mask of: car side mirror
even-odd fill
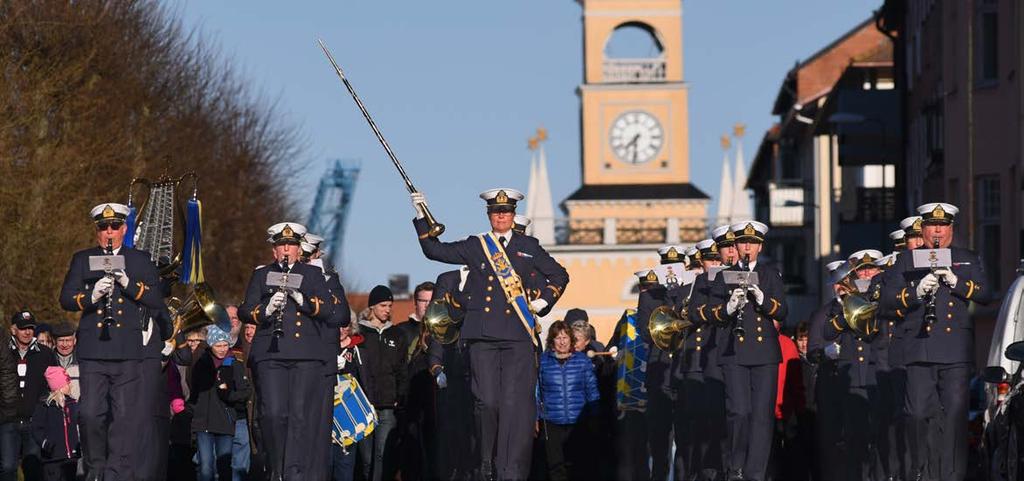
[[[996,384],[1003,383],[1008,381],[1009,375],[1002,366],[990,366],[983,369],[981,377],[986,382]]]
[[[1005,354],[1006,358],[1010,360],[1019,362],[1024,361],[1024,341],[1018,341],[1010,344],[1005,350]]]

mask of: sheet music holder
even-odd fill
[[[922,247],[911,251],[913,256],[913,267],[916,269],[930,269],[936,267],[952,267],[951,252],[949,248],[930,249]]]
[[[721,265],[719,266],[713,266],[708,269],[708,281],[715,281],[718,274],[728,268],[728,266]]]
[[[743,285],[751,286],[758,285],[758,273],[753,271],[724,270],[721,273],[724,282],[728,285],[738,286]]]
[[[302,274],[295,273],[269,272],[267,274],[266,286],[275,287],[286,289],[297,290],[301,285],[303,278]]]
[[[696,276],[695,271],[687,271],[683,263],[673,263],[671,264],[659,265],[653,268],[661,284],[667,287],[674,287],[686,285],[692,283]]]
[[[95,271],[107,273],[121,270],[122,272],[125,268],[125,259],[123,255],[95,255],[93,256],[89,256],[89,267],[91,271]]]

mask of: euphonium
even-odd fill
[[[840,294],[840,303],[847,326],[858,336],[869,336],[877,332],[876,312],[879,303],[870,301],[861,294],[851,278],[852,271],[839,282],[844,292]]]
[[[172,340],[180,333],[194,330],[215,324],[226,332],[231,332],[230,320],[225,308],[215,301],[213,290],[205,283],[195,284],[190,295],[183,303],[169,302],[168,308],[172,317],[173,329]],[[179,301],[176,297],[170,301]]]
[[[671,352],[681,348],[683,340],[682,332],[692,324],[685,316],[681,316],[668,306],[660,306],[653,310],[648,321],[648,329],[650,333],[651,339],[655,346],[664,351]]]
[[[453,343],[459,339],[462,318],[453,317],[450,308],[451,302],[450,295],[446,295],[445,297],[433,300],[429,304],[427,308],[422,322],[432,338],[445,345]]]

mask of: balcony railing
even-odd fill
[[[554,221],[556,245],[628,245],[651,244],[695,243],[707,237],[708,225],[705,218],[598,218],[574,219],[561,218]]]
[[[666,77],[666,63],[664,59],[658,58],[651,59],[614,59],[606,60],[603,65],[603,78],[604,82],[632,83],[655,82],[664,81]]]

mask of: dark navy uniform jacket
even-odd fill
[[[701,372],[705,378],[723,380],[720,364],[719,353],[720,331],[727,331],[716,326],[712,321],[709,303],[711,296],[711,284],[706,273],[702,273],[694,281],[693,289],[688,308],[688,318],[692,325],[684,343],[682,369],[684,373],[690,373]]]
[[[467,265],[470,269],[470,275],[464,288],[466,299],[464,306],[466,314],[460,336],[467,340],[490,340],[531,341],[532,334],[527,331],[507,300],[498,278],[492,268],[479,238],[475,235],[456,242],[442,242],[426,234],[428,227],[425,219],[414,219],[414,225],[419,236],[421,248],[428,259],[451,264]],[[552,307],[561,296],[569,281],[568,272],[545,251],[534,237],[512,233],[505,250],[514,269],[524,281],[524,289],[535,289],[533,299],[543,299]],[[537,281],[528,281],[528,276],[534,271],[543,279],[544,288],[528,285]]]
[[[265,310],[271,297],[276,293],[278,288],[266,285],[267,273],[283,271],[278,263],[258,267],[253,273],[246,292],[245,299],[239,309],[239,316],[243,322],[257,325],[249,357],[250,365],[269,359],[278,360],[308,360],[327,361],[328,352],[325,340],[329,337],[325,331],[333,331],[334,341],[338,340],[337,329],[341,324],[330,325],[334,312],[333,301],[322,271],[319,267],[300,263],[294,264],[290,273],[302,274],[303,278],[298,290],[303,295],[303,304],[299,307],[289,294],[283,309],[283,335],[277,342],[277,352],[271,352],[273,325],[276,314],[267,317]],[[333,371],[336,367],[336,357],[329,359]]]
[[[348,326],[351,322],[351,312],[344,289],[337,273],[332,270],[323,273],[329,294],[329,301],[332,313],[321,331],[325,345],[323,355],[326,370],[331,374],[336,372],[336,357],[341,353],[338,328]]]
[[[849,330],[842,309],[838,309],[824,324],[824,340],[835,342],[840,346],[839,356],[836,362],[840,378],[847,387],[864,387],[876,385],[875,364],[871,349],[873,337],[862,337]]]
[[[742,323],[746,336],[741,338],[732,334],[731,330],[737,318],[739,311],[730,315],[727,311],[727,304],[731,290],[739,286],[730,286],[725,283],[723,274],[719,273],[711,287],[712,292],[711,296],[718,304],[711,307],[712,315],[717,323],[726,331],[720,357],[722,365],[730,363],[747,366],[781,363],[781,350],[778,340],[778,331],[774,328],[773,320],[783,322],[788,311],[784,297],[785,293],[783,281],[780,272],[774,267],[762,262],[756,262],[753,271],[758,273],[759,287],[764,295],[763,304],[756,307],[752,295],[744,308]],[[739,266],[731,266],[725,271],[735,271],[740,270]]]
[[[898,320],[896,330],[905,329],[903,338],[900,343],[901,355],[900,361],[904,363],[941,363],[945,364],[970,363],[974,362],[973,343],[973,322],[968,311],[969,301],[985,304],[991,301],[993,295],[978,257],[967,249],[951,247],[952,271],[958,278],[957,285],[951,289],[940,280],[939,287],[935,297],[936,322],[931,326],[924,320],[925,302],[917,297],[916,285],[930,270],[913,268],[913,256],[908,253],[899,256],[885,281],[880,294],[881,310],[893,312]]]
[[[110,340],[100,340],[105,316],[106,298],[102,298],[95,304],[91,300],[93,285],[106,274],[101,271],[89,271],[89,256],[105,255],[105,250],[97,246],[74,253],[61,290],[60,303],[65,310],[82,312],[78,330],[78,343],[76,349],[79,358],[86,360],[134,360],[143,358],[142,331],[143,319],[147,309],[157,310],[166,309],[159,287],[159,275],[148,253],[123,246],[117,253],[125,258],[125,270],[129,280],[128,288],[123,288],[115,281],[111,315],[116,321],[108,327]]]
[[[671,396],[675,387],[673,380],[673,353],[664,351],[653,344],[650,336],[649,323],[651,313],[660,306],[668,306],[676,310],[681,303],[682,287],[667,288],[662,285],[656,285],[641,292],[638,297],[638,304],[636,318],[640,336],[648,346],[648,354],[645,384],[648,392],[656,390]]]

